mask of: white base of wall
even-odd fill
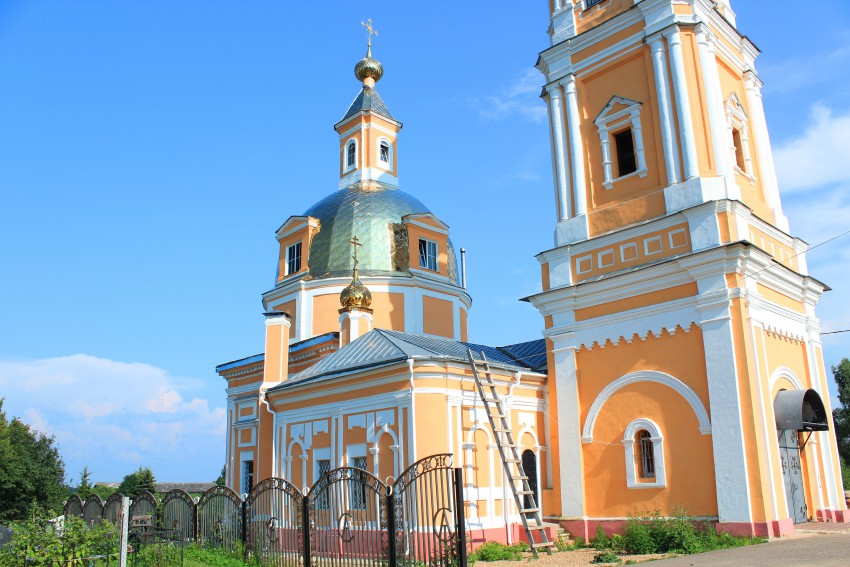
[[[564,220],[559,222],[556,228],[555,235],[555,247],[568,245],[588,239],[589,234],[588,227],[588,220],[587,215],[581,215],[573,218]]]
[[[737,201],[742,200],[740,189],[737,185],[728,182],[726,177],[698,177],[676,184],[671,185],[664,189],[665,205],[668,214],[686,209],[706,202],[727,199]]]

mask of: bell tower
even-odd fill
[[[403,123],[395,120],[375,88],[375,84],[383,77],[383,68],[380,62],[372,57],[371,48],[372,35],[377,35],[370,19],[363,23],[368,33],[367,56],[355,65],[355,77],[364,84],[341,121],[334,126],[340,138],[340,177],[339,188],[344,188],[358,182],[378,182],[391,187],[398,187],[396,140]]]
[[[815,307],[826,287],[807,273],[805,242],[792,236],[781,203],[755,63],[759,50],[739,29],[729,0],[550,0],[550,46],[541,53],[536,66],[546,78],[542,96],[548,107],[554,178],[555,248],[537,255],[542,267],[543,292],[529,298],[544,318],[550,352],[551,394],[558,406],[561,514],[572,533],[590,538],[589,526],[647,508],[671,514],[676,506],[686,506],[693,515],[716,518],[722,530],[753,535],[783,535],[800,519],[800,504],[790,500],[785,462],[776,439],[780,421],[773,408],[780,391],[799,390],[824,401],[824,422],[817,426],[831,429],[828,392]],[[846,519],[834,435],[822,432],[799,454],[808,517]]]

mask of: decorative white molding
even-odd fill
[[[796,390],[804,390],[808,388],[805,388],[800,380],[792,370],[786,367],[778,367],[773,372],[770,377],[768,382],[769,386],[769,393],[771,392],[776,383],[780,378],[784,378],[791,382]]]
[[[676,106],[679,128],[680,141],[684,166],[684,176],[686,180],[699,176],[698,160],[694,129],[692,120],[680,33],[677,25],[664,33],[669,45],[673,89],[676,102]]]
[[[642,104],[633,100],[614,95],[599,114],[594,121],[597,127],[600,138],[602,149],[604,180],[602,185],[608,190],[612,189],[614,182],[621,178],[633,175],[645,178],[647,171],[640,115]],[[632,133],[637,170],[631,173],[614,179],[611,150],[611,134],[616,131],[629,125]],[[616,105],[624,106],[622,109],[612,112]]]
[[[575,76],[571,73],[559,83],[563,85],[567,103],[567,125],[569,137],[570,155],[572,178],[572,189],[575,208],[573,216],[587,215],[587,201],[585,181],[584,150],[581,132],[581,118],[578,105]]]
[[[736,93],[732,93],[727,100],[725,105],[727,128],[727,133],[728,155],[731,155],[731,161],[741,173],[753,179],[753,172],[752,159],[750,151],[749,137],[748,116],[739,98]],[[741,149],[744,161],[744,168],[737,164],[737,158],[736,154],[737,148],[734,142],[733,133],[736,129],[740,135]]]
[[[666,185],[671,185],[680,181],[679,161],[675,144],[672,115],[673,111],[670,98],[670,89],[668,79],[668,68],[665,44],[663,38],[659,33],[647,39],[652,52],[655,84],[659,108],[659,116],[661,124],[662,140],[665,162],[665,168],[667,179]]]
[[[704,405],[697,394],[688,386],[673,376],[662,372],[646,370],[627,374],[615,380],[606,386],[595,399],[588,412],[582,432],[582,443],[592,443],[594,426],[599,413],[607,400],[619,390],[627,386],[641,382],[650,382],[664,385],[672,389],[682,396],[691,407],[698,421],[700,433],[704,435],[711,434],[712,430],[710,419]]]
[[[555,84],[546,86],[549,102],[548,106],[554,155],[556,194],[559,220],[565,220],[571,217],[570,202],[569,195],[570,191],[569,180],[567,172],[566,145],[566,132],[564,122],[563,99],[560,85]]]
[[[623,439],[625,458],[627,487],[631,489],[666,488],[666,475],[664,455],[663,439],[660,429],[655,422],[646,418],[638,418],[630,423],[627,427]],[[639,430],[646,430],[650,435],[650,440],[653,446],[653,458],[655,466],[655,476],[653,480],[638,480],[638,472],[635,465],[635,438]]]

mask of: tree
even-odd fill
[[[156,491],[156,480],[150,468],[141,466],[138,470],[125,476],[118,489],[120,493],[131,498],[135,498],[145,490],[152,493]]]
[[[65,474],[64,464],[54,443],[54,439],[34,430],[17,418],[9,421],[2,409],[4,399],[0,398],[0,522],[14,520],[23,520],[30,514],[39,509],[56,513],[61,511],[67,491],[63,482]]]
[[[850,452],[850,359],[843,358],[838,365],[831,368],[838,390],[838,395],[840,406],[833,411],[833,418],[838,449],[842,464],[842,473],[845,489],[850,489]]]
[[[221,472],[218,478],[214,481],[217,486],[223,486],[225,485],[226,473],[226,465],[223,465]]]
[[[81,472],[80,477],[80,482],[76,492],[80,499],[84,501],[93,494],[93,487],[90,481],[91,474],[86,465],[84,468]]]

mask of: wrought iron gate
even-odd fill
[[[305,495],[283,478],[269,478],[256,485],[244,499],[228,488],[215,487],[202,494],[197,503],[183,490],[173,490],[159,498],[145,491],[134,499],[129,508],[131,534],[137,544],[148,545],[163,531],[179,542],[195,541],[206,547],[219,547],[236,552],[241,542],[247,560],[273,567],[386,567],[426,565],[437,567],[452,567],[466,565],[466,549],[462,470],[453,466],[451,454],[438,454],[419,460],[402,473],[396,481],[386,484],[363,469],[348,467],[331,470],[322,476]],[[104,504],[96,495],[83,502],[74,494],[66,503],[64,515],[82,517],[92,524],[101,518],[117,524],[122,496],[116,493]]]
[[[381,566],[389,562],[392,555],[389,520],[390,516],[389,487],[367,471],[357,468],[345,467],[329,471],[314,484],[307,497],[306,511],[309,518],[309,544],[305,548],[309,554],[305,559],[305,565],[332,566],[340,565]]]
[[[448,454],[438,454],[417,461],[401,474],[394,485],[394,506],[397,565],[455,566],[466,564],[466,541],[463,517],[462,470],[452,468],[452,456]]]
[[[247,553],[252,554],[261,564],[279,567],[295,567],[303,564],[305,547],[304,536],[303,496],[292,484],[281,478],[270,478],[262,481],[251,490],[243,508],[243,539]]]

